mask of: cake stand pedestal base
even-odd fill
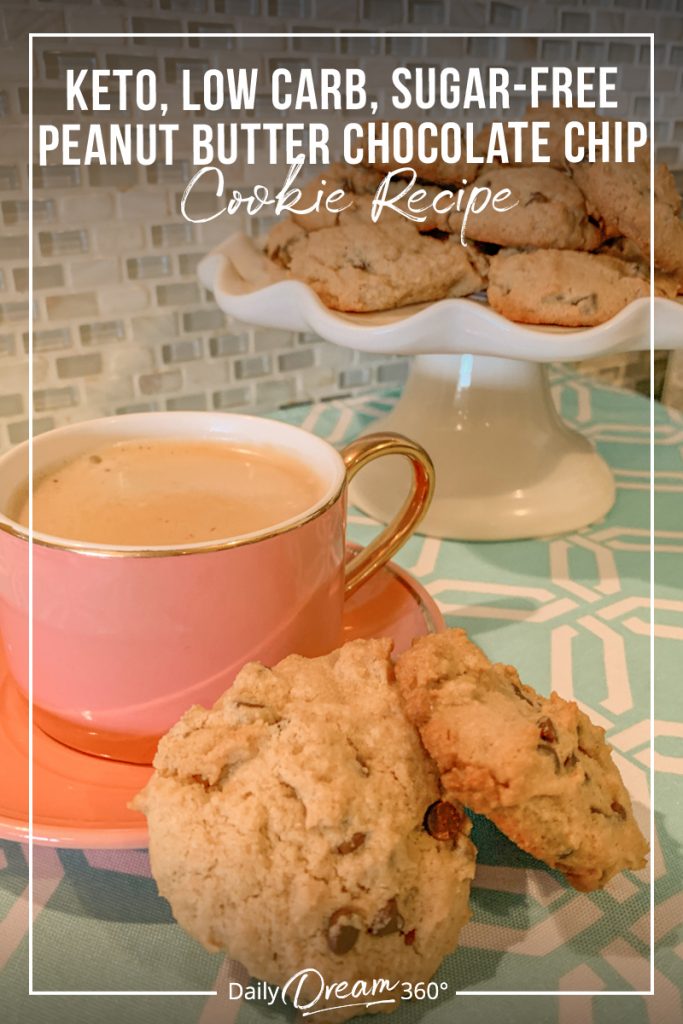
[[[435,498],[421,526],[421,532],[437,537],[470,540],[503,540],[527,538],[574,531],[604,516],[614,503],[615,487],[611,471],[587,439],[567,426],[558,414],[551,397],[546,365],[489,356],[422,355],[416,357],[402,396],[390,414],[372,425],[371,430],[395,430],[423,444],[434,460],[437,477]],[[371,516],[386,523],[396,510],[396,494],[409,491],[409,471],[401,458],[387,457],[360,472],[351,487],[350,501]]]

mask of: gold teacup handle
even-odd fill
[[[402,455],[412,463],[413,479],[411,491],[397,515],[374,540],[350,560],[346,568],[345,595],[349,596],[390,559],[416,529],[429,507],[434,491],[435,472],[431,458],[420,445],[399,434],[389,433],[375,433],[359,438],[340,451],[346,467],[348,484],[365,465],[378,458],[387,455]]]

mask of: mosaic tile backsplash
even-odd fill
[[[518,66],[537,60],[571,63],[616,62],[623,68],[623,113],[639,119],[648,117],[649,59],[645,42],[614,38],[618,32],[656,32],[656,139],[659,156],[671,165],[683,190],[683,0],[606,0],[590,3],[438,2],[434,0],[131,0],[84,0],[64,4],[42,0],[0,0],[0,450],[27,437],[27,293],[28,289],[27,54],[28,32],[255,32],[354,31],[498,31],[503,38],[422,39],[382,37],[230,39],[42,39],[35,49],[34,108],[56,119],[63,111],[63,77],[67,66],[101,68],[152,67],[167,86],[175,86],[181,67],[204,68],[230,62],[258,63],[266,74],[275,66],[372,64],[386,79],[397,62],[485,63],[488,58]],[[182,159],[173,167],[47,167],[35,169],[34,244],[35,333],[34,402],[36,431],[93,416],[153,409],[265,410],[311,399],[327,399],[405,380],[407,360],[352,352],[308,335],[254,328],[227,319],[196,279],[196,262],[228,233],[224,219],[197,226],[185,222],[179,212],[179,197],[192,172]],[[648,354],[594,360],[580,368],[617,384],[649,390]],[[657,390],[683,408],[683,370],[673,371],[666,386],[667,353],[656,354]],[[507,32],[608,32],[613,37],[600,40],[505,38]],[[230,225],[261,234],[270,223],[259,219]],[[216,201],[207,191],[198,201],[211,211]]]

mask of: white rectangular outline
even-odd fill
[[[654,32],[511,32],[507,33],[465,32],[402,33],[396,32],[236,32],[212,33],[170,32],[166,33],[118,32],[103,33],[87,32],[29,33],[28,151],[29,215],[28,361],[29,479],[28,569],[29,573],[28,598],[29,609],[28,652],[29,694],[29,788],[28,915],[29,995],[115,995],[119,996],[176,995],[218,996],[217,991],[41,991],[33,989],[33,609],[33,271],[33,38],[252,38],[394,38],[409,37],[430,38],[633,38],[650,40],[650,306],[649,327],[650,339],[650,508],[650,756],[649,775],[650,797],[650,843],[655,843],[654,791],[654,535],[655,512],[654,495],[654,85]],[[654,854],[650,853],[650,988],[646,991],[621,990],[611,991],[510,991],[456,990],[456,996],[636,996],[653,996],[655,972],[654,910]]]

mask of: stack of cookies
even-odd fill
[[[271,669],[250,663],[211,710],[195,707],[160,741],[154,776],[133,805],[148,816],[152,872],[180,924],[209,950],[224,950],[256,976],[292,995],[291,978],[300,979],[298,1006],[308,1002],[338,1021],[361,1012],[395,1009],[406,985],[426,983],[455,944],[466,920],[476,854],[463,805],[485,815],[521,847],[564,874],[569,883],[582,891],[600,888],[618,871],[644,867],[647,846],[634,820],[630,801],[601,731],[572,702],[538,696],[509,666],[493,665],[460,629],[420,639],[393,664],[390,640],[357,640],[317,660],[292,655]],[[392,997],[376,1004],[368,993],[383,979],[394,987]],[[359,994],[352,1009],[338,997],[344,982]],[[320,975],[331,989],[320,997]]]
[[[365,167],[332,166],[310,186],[311,197],[323,184],[345,189],[351,205],[339,213],[296,215],[275,226],[266,243],[267,255],[294,277],[306,282],[330,308],[351,312],[369,312],[485,291],[491,307],[510,319],[529,324],[549,324],[573,328],[594,326],[610,319],[634,299],[650,296],[650,161],[644,150],[634,163],[607,162],[567,164],[564,154],[564,126],[570,112],[544,109],[528,110],[525,118],[549,120],[549,164],[533,165],[527,152],[516,165],[435,162],[410,164],[429,200],[445,187],[462,193],[459,209],[444,215],[433,214],[420,223],[385,208],[375,223],[370,216],[372,200],[385,174],[399,166],[378,162]],[[672,298],[683,290],[683,227],[680,198],[668,167],[660,163],[654,173],[654,294]],[[510,210],[496,211],[490,205],[469,215],[463,229],[463,212],[473,188],[508,189]],[[477,137],[478,153],[486,153],[489,127]],[[400,193],[406,182],[393,176],[388,195]]]

